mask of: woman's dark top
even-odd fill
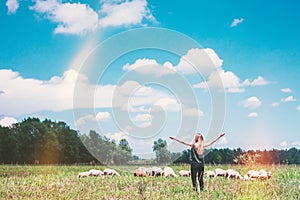
[[[200,154],[197,154],[194,144],[193,144],[191,148],[190,159],[191,164],[193,161],[193,163],[204,164],[203,154],[199,155]]]

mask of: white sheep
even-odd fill
[[[215,173],[215,177],[220,176],[224,176],[224,178],[227,174],[226,170],[224,170],[220,168],[216,168],[214,171]]]
[[[90,176],[90,172],[88,171],[86,172],[81,172],[78,174],[78,178],[82,178]]]
[[[165,167],[164,170],[164,177],[168,177],[169,176],[173,177],[177,177],[177,176],[172,168],[168,167]]]
[[[141,177],[146,177],[147,175],[145,171],[143,169],[139,168],[134,171],[134,176]]]
[[[239,179],[243,179],[239,172],[236,171],[232,169],[228,169],[227,171],[226,169],[226,175],[228,179],[232,178]]]
[[[208,171],[204,172],[206,173],[206,175],[207,178],[214,177],[215,177],[215,172],[213,171]]]
[[[120,176],[120,174],[113,169],[106,168],[103,172],[104,172],[104,175],[115,176]]]
[[[188,177],[191,176],[191,172],[186,170],[180,170],[179,173],[180,176],[184,176]]]
[[[163,174],[163,170],[161,168],[157,167],[152,167],[151,169],[152,173],[152,176],[158,177],[156,176],[162,176]]]
[[[259,176],[259,171],[254,170],[250,170],[247,172],[247,176],[251,179],[258,178]]]
[[[100,176],[105,175],[103,174],[105,173],[100,170],[91,169],[89,172],[90,172],[90,176]]]
[[[272,173],[270,172],[265,171],[267,170],[262,169],[259,171],[259,175],[258,178],[260,179],[267,180],[271,178]]]

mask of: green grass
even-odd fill
[[[86,171],[93,168],[102,170],[107,167],[97,166],[20,166],[0,165],[0,199],[137,199],[219,199],[295,199],[300,199],[300,166],[259,166],[255,167],[239,166],[217,166],[224,169],[232,168],[238,171],[243,175],[250,169],[258,169],[265,168],[273,173],[272,179],[265,181],[251,181],[247,182],[239,180],[228,180],[222,177],[218,177],[215,179],[205,179],[205,190],[199,194],[193,191],[190,178],[186,177],[169,178],[159,177],[148,177],[144,178],[138,177],[134,177],[132,172],[138,167],[134,166],[115,166],[109,167],[115,169],[122,175],[119,177],[90,177],[79,179],[76,177],[79,172]],[[183,169],[189,170],[189,165],[185,166],[172,166],[176,173]],[[206,166],[204,170],[213,170],[216,166]]]

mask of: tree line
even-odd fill
[[[139,158],[132,154],[132,150],[126,139],[121,139],[118,144],[115,141],[103,136],[92,130],[87,134],[79,134],[79,132],[70,128],[65,122],[55,122],[45,118],[44,122],[37,118],[27,118],[21,122],[14,124],[10,127],[4,127],[0,126],[0,163],[7,164],[72,164],[76,163],[111,164],[126,164],[132,160],[138,160]],[[251,150],[245,151],[240,148],[234,149],[225,148],[221,149],[212,148],[207,150],[205,158],[205,162],[211,164],[300,164],[300,149],[295,148],[291,148],[287,150],[276,150],[278,149],[259,151],[261,150]],[[160,164],[173,163],[189,163],[190,150],[187,149],[181,152],[169,152],[166,140],[160,139],[154,141],[152,149],[155,154],[155,162]]]
[[[64,122],[55,122],[45,118],[44,122],[37,118],[27,118],[21,122],[14,124],[10,127],[4,127],[0,126],[0,163],[7,164],[63,164],[86,163],[111,164],[126,164],[132,157],[132,151],[126,139],[122,139],[118,145],[114,141],[100,135],[94,131],[92,131],[88,134],[80,135],[78,131],[72,129]],[[101,152],[105,157],[94,158],[99,154],[93,155],[86,148],[82,141],[86,142],[88,144],[93,142],[94,148],[99,148],[97,152]]]
[[[300,149],[294,148],[294,147],[287,150],[279,150],[275,149],[269,150],[251,150],[245,151],[240,148],[234,149],[225,148],[219,149],[214,148],[208,149],[204,152],[205,156],[205,163],[212,164],[266,164],[300,164]],[[156,162],[161,163],[189,163],[190,149],[185,150],[179,153],[170,152],[167,147],[167,141],[160,139],[154,142],[153,149],[156,155]]]

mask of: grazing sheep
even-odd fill
[[[90,176],[90,172],[89,171],[87,172],[81,172],[78,174],[78,178],[82,178]]]
[[[247,173],[248,177],[251,179],[259,179],[266,180],[270,179],[272,174],[271,172],[267,172],[266,170],[262,169],[259,171],[253,170],[249,170]]]
[[[163,174],[163,170],[161,168],[157,167],[153,167],[151,168],[152,172],[152,176],[158,177],[156,176],[162,176]]]
[[[90,172],[90,176],[100,176],[105,175],[103,174],[105,173],[100,170],[91,169],[89,172]]]
[[[259,175],[258,178],[263,180],[267,180],[271,178],[272,173],[270,172],[265,171],[267,170],[262,169],[259,171]]]
[[[147,175],[145,171],[139,168],[134,171],[134,176],[139,177],[146,177]]]
[[[215,172],[213,171],[206,171],[206,176],[207,178],[214,177],[215,177]]]
[[[253,170],[249,170],[247,173],[247,176],[251,179],[260,177],[259,176],[259,171]]]
[[[103,172],[104,172],[104,175],[115,176],[120,176],[120,174],[113,169],[106,168]]]
[[[232,178],[239,179],[243,179],[239,172],[236,171],[232,169],[230,169],[226,170],[227,175],[226,173],[228,179]]]
[[[186,170],[180,170],[179,173],[180,176],[184,176],[188,177],[191,176],[191,172]]]
[[[224,176],[225,178],[227,174],[226,170],[220,169],[221,168],[217,168],[213,171],[215,172],[215,177],[220,176]]]
[[[164,177],[168,177],[169,176],[173,177],[177,177],[177,176],[172,168],[168,167],[165,167],[164,170]]]

